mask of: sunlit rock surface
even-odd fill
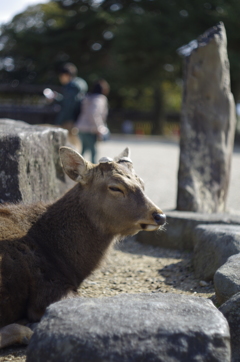
[[[226,205],[226,199],[228,188],[236,119],[234,99],[230,87],[230,81],[229,64],[227,52],[227,40],[224,25],[220,23],[207,31],[195,41],[179,49],[180,53],[184,56],[184,67],[185,65],[183,100],[181,121],[180,158],[178,178],[177,210],[211,213],[225,211]]]

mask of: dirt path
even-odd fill
[[[86,279],[79,290],[80,297],[100,297],[111,296],[122,293],[135,293],[150,292],[157,293],[161,292],[166,293],[170,292],[173,293],[193,295],[208,298],[214,295],[213,283],[203,283],[195,279],[191,262],[191,253],[159,248],[142,244],[133,240],[129,240],[120,243],[111,250],[107,259],[99,270],[95,271],[88,279]],[[13,347],[0,351],[0,362],[6,361],[22,362],[26,360],[26,348]]]

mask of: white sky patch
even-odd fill
[[[41,3],[46,3],[50,0],[0,0],[0,24],[5,23],[11,21],[14,16],[21,12],[25,11],[28,6],[35,5]]]

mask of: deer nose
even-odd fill
[[[155,221],[158,225],[164,225],[166,221],[166,216],[165,214],[155,213],[157,212],[153,213],[153,217]]]

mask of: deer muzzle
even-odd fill
[[[154,212],[153,215],[153,217],[156,223],[160,226],[164,225],[166,222],[166,215],[164,214]]]
[[[142,230],[147,231],[153,231],[159,229],[159,227],[164,225],[166,222],[166,215],[162,213],[160,213],[154,212],[152,215],[151,222],[148,221],[148,222],[144,220],[145,221],[140,222],[140,227],[141,225]]]

